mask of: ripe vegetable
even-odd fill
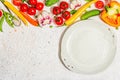
[[[70,26],[77,18],[81,16],[84,11],[91,5],[97,1],[99,0],[93,0],[89,2],[88,2],[78,9],[78,11],[74,14],[67,20],[65,22],[66,26]]]
[[[45,5],[41,2],[38,2],[36,5],[36,9],[39,10],[43,10],[44,6]]]
[[[120,15],[119,17],[120,11],[120,3],[116,1],[112,1],[107,5],[106,5],[105,9],[101,12],[100,17],[104,22],[111,26],[118,28],[120,25]]]
[[[66,20],[70,18],[70,12],[68,11],[66,11],[62,13],[62,17]]]
[[[20,13],[12,4],[5,0],[0,0],[1,1],[8,7],[9,7],[9,9],[15,13],[24,23],[26,25],[27,25],[27,21],[26,20],[23,16],[21,13],[20,15]]]
[[[1,9],[0,12],[0,19],[3,15],[3,13]]]
[[[53,5],[59,1],[60,0],[46,0],[45,3],[45,5],[49,7]]]
[[[36,13],[36,9],[34,7],[30,7],[29,9],[28,7],[28,14],[31,15],[35,15]]]
[[[61,17],[56,17],[55,19],[55,23],[59,26],[63,25],[63,18]]]
[[[38,26],[38,22],[30,17],[29,15],[21,11],[20,12],[26,19],[29,23],[35,26]]]
[[[91,10],[86,12],[81,16],[81,20],[85,20],[93,16],[99,15],[100,14],[100,10],[94,9],[96,10]]]
[[[63,1],[60,3],[60,8],[64,10],[67,9],[68,9],[69,5],[67,2]]]
[[[12,0],[13,4],[16,6],[20,6],[22,2],[22,0]]]
[[[20,10],[20,11],[25,12],[27,12],[28,9],[28,5],[24,3],[22,5],[21,3]]]
[[[37,0],[30,0],[28,1],[30,5],[36,5],[37,4]]]
[[[52,13],[55,15],[57,15],[61,13],[61,9],[60,8],[56,6],[56,7],[53,8]]]
[[[105,8],[104,7],[104,2],[102,1],[98,1],[95,3],[95,7],[99,9]]]

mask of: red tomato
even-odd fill
[[[27,12],[28,9],[28,5],[24,3],[22,5],[21,3],[20,10],[20,11],[25,12]]]
[[[60,8],[66,10],[64,9],[68,9],[69,5],[67,2],[63,1],[60,3]]]
[[[62,13],[62,17],[66,20],[70,18],[70,12],[68,11],[66,11]]]
[[[59,26],[63,24],[63,18],[61,17],[56,17],[55,19],[55,23]]]
[[[38,2],[36,5],[36,9],[38,10],[42,10],[44,8],[44,4],[42,2]]]
[[[102,1],[98,1],[95,3],[95,7],[99,9],[102,9],[104,6],[104,2]]]
[[[52,12],[54,12],[52,13],[56,15],[61,13],[61,9],[60,8],[56,6],[57,7],[54,7]]]
[[[36,5],[37,4],[37,0],[30,0],[28,1],[30,5]]]
[[[22,0],[12,0],[13,4],[16,6],[20,6],[22,2]]]
[[[2,10],[1,9],[0,12],[0,18],[3,14]]]
[[[30,7],[29,9],[28,7],[28,14],[31,15],[35,15],[36,13],[36,9],[34,7]]]

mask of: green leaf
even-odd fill
[[[87,2],[93,1],[91,0],[84,0]]]
[[[73,10],[69,12],[72,14],[72,15],[76,13],[77,11],[78,10]]]

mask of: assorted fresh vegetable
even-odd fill
[[[20,12],[9,2],[4,0],[0,0],[1,1],[12,11],[22,20],[25,25],[29,25],[28,24],[26,20],[23,16],[24,15],[20,14]]]
[[[78,9],[76,13],[72,15],[69,19],[65,21],[65,25],[68,26],[69,26],[74,23],[75,20],[82,15],[83,12],[91,5],[97,1],[99,0],[93,0],[89,2],[88,2]]]
[[[29,23],[35,26],[38,26],[39,25],[37,21],[37,20],[32,19],[29,15],[21,11],[20,12],[26,19]]]
[[[87,2],[84,4],[83,5],[81,0],[69,0],[69,2],[65,0],[46,0],[39,2],[41,1],[35,0],[12,0],[13,6],[9,1],[5,0],[0,0],[5,7],[9,11],[7,12],[1,9],[0,12],[0,31],[4,31],[2,29],[2,25],[4,21],[4,18],[8,25],[12,27],[16,26],[20,26],[21,22],[21,21],[26,25],[28,25],[28,21],[31,25],[36,26],[44,26],[48,25],[53,27],[53,25],[61,26],[66,25],[64,26],[69,26],[75,22],[75,21],[80,20],[85,20],[95,16],[97,16],[106,23],[111,26],[118,28],[120,25],[120,3],[114,0],[115,1],[109,0],[83,0]],[[53,7],[48,11],[44,10],[44,8],[45,6],[49,7]],[[91,10],[90,7],[92,4],[94,7],[95,8]],[[57,4],[54,6],[52,5]],[[17,17],[13,16],[16,15]],[[14,7],[15,6],[17,7]]]

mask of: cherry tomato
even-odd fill
[[[28,9],[28,5],[24,3],[22,5],[21,3],[20,10],[20,11],[25,12],[27,12]]]
[[[1,9],[0,12],[0,18],[3,14],[2,10]]]
[[[35,15],[36,13],[36,9],[34,7],[30,7],[29,9],[28,7],[28,14],[31,15]]]
[[[32,5],[36,5],[37,4],[37,0],[29,0],[29,4]]]
[[[60,8],[56,6],[55,8],[54,6],[52,13],[53,11],[53,14],[57,15],[61,13],[61,9]]]
[[[95,7],[99,9],[102,9],[104,6],[104,2],[102,1],[98,1],[95,3]]]
[[[66,11],[62,13],[62,17],[66,20],[70,18],[70,12],[68,11]]]
[[[60,3],[60,8],[66,10],[64,9],[68,9],[69,5],[67,2],[63,1]]]
[[[13,4],[16,6],[20,6],[22,2],[22,0],[12,0]]]
[[[56,17],[55,19],[55,23],[59,26],[63,24],[63,18],[61,17]]]
[[[44,8],[44,4],[42,2],[38,2],[36,5],[36,9],[38,10],[42,10]]]

